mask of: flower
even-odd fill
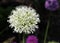
[[[33,8],[25,6],[20,6],[16,7],[16,10],[12,10],[11,14],[8,18],[10,19],[6,21],[10,23],[10,27],[13,28],[14,26],[14,31],[20,33],[24,32],[25,33],[30,34],[28,33],[32,33],[36,30],[34,29],[38,29],[38,25],[36,25],[40,22],[39,15],[40,14],[36,13],[36,12]]]
[[[26,43],[38,43],[38,40],[36,36],[32,35],[28,36],[28,38],[26,39]]]
[[[45,3],[45,8],[51,11],[54,11],[58,9],[59,8],[59,4],[57,0],[46,0]]]

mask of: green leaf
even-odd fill
[[[50,43],[58,43],[60,42],[52,41],[47,42]]]

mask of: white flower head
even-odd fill
[[[39,14],[37,14],[35,10],[33,8],[25,6],[20,6],[16,7],[16,9],[12,11],[10,16],[8,18],[10,19],[6,21],[10,23],[10,27],[13,28],[14,26],[14,31],[17,32],[22,33],[22,32],[26,33],[30,34],[28,33],[33,33],[34,32],[37,27],[38,29],[38,25],[37,25],[39,21],[40,23]]]

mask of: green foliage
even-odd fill
[[[58,43],[60,42],[52,41],[47,42],[50,43]]]

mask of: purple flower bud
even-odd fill
[[[51,11],[54,11],[58,9],[59,8],[59,4],[57,0],[46,0],[45,3],[45,8]]]
[[[36,36],[32,35],[30,36],[28,36],[27,40],[26,38],[26,43],[38,43],[38,40]]]

